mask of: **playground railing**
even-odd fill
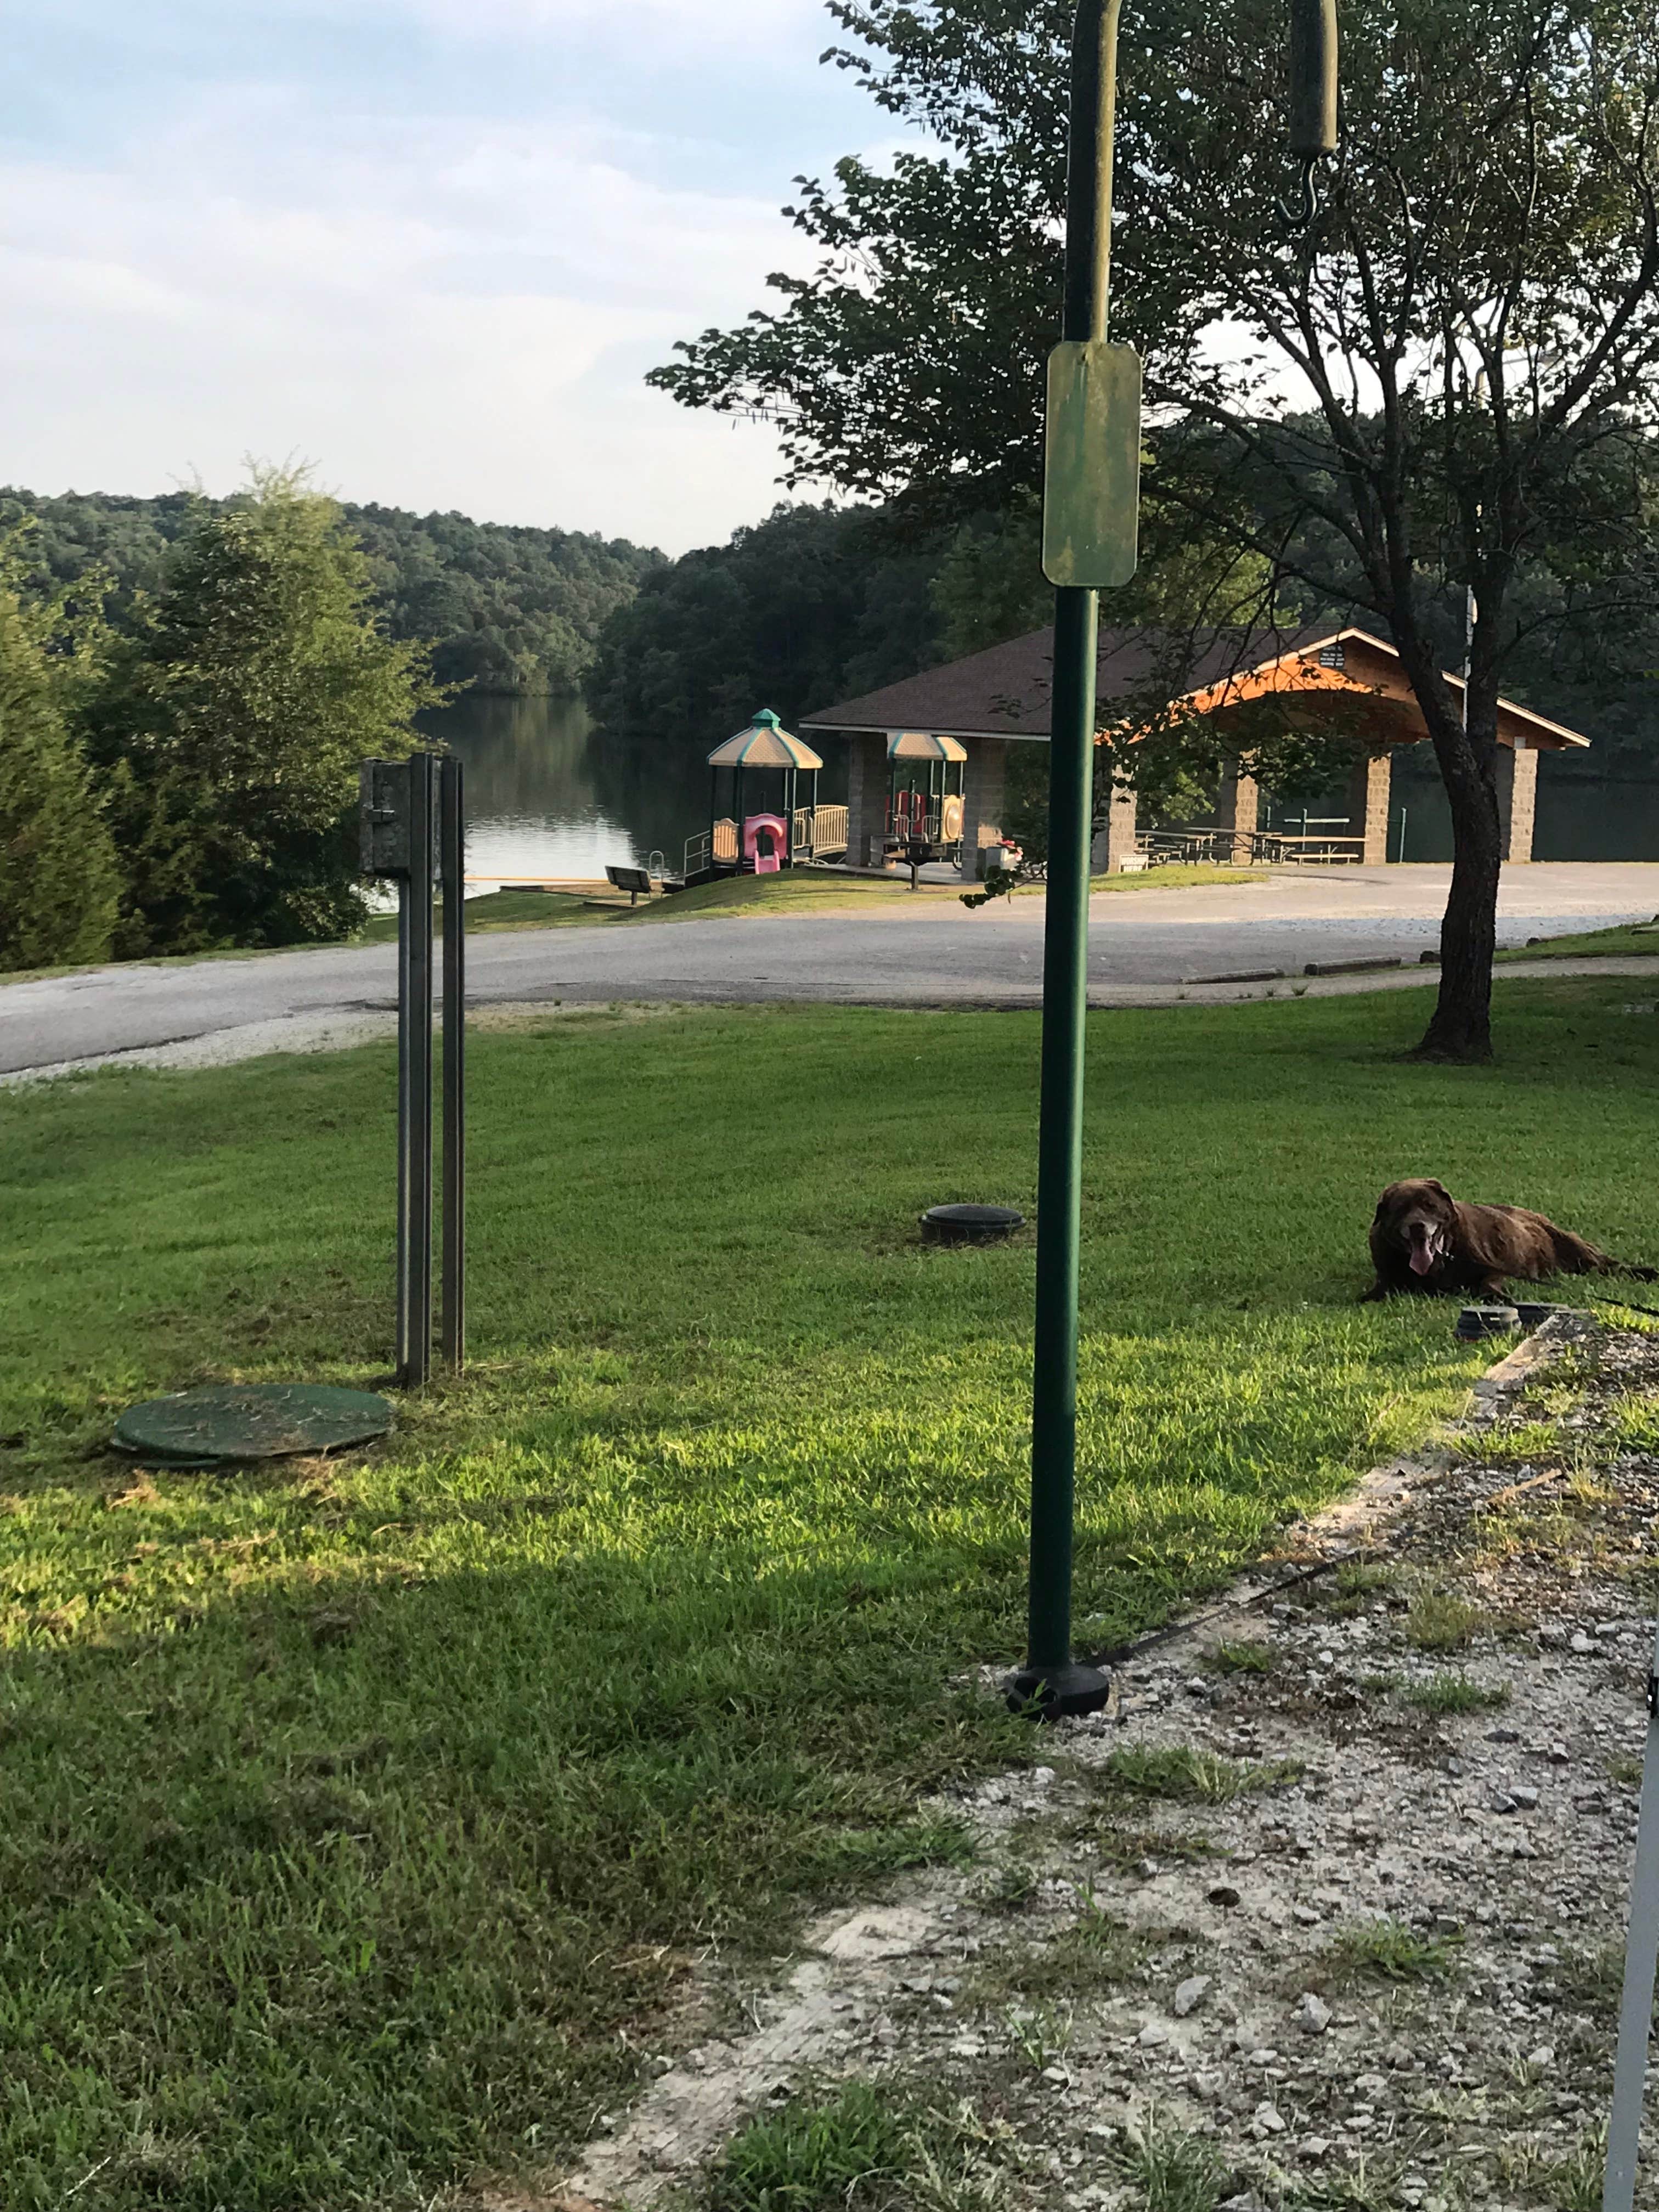
[[[843,805],[796,809],[792,823],[792,854],[816,857],[847,849],[848,809]]]

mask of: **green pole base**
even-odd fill
[[[1110,1678],[1105,1671],[1075,1662],[1055,1667],[1026,1667],[1008,1678],[1002,1687],[1011,1710],[1042,1720],[1085,1715],[1103,1709],[1109,1695]]]

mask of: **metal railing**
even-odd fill
[[[845,805],[822,805],[816,808],[798,808],[793,815],[792,832],[792,854],[821,858],[836,852],[845,853],[848,841],[848,810]]]

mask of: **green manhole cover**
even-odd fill
[[[393,1408],[383,1397],[366,1392],[329,1386],[277,1384],[213,1386],[147,1401],[128,1409],[116,1423],[112,1442],[124,1451],[176,1465],[210,1466],[216,1463],[325,1452],[372,1440],[387,1432],[393,1422]]]

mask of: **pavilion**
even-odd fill
[[[966,750],[962,792],[963,874],[982,876],[986,848],[1000,844],[1008,746],[1048,741],[1054,632],[1047,628],[802,718],[800,728],[850,742],[846,854],[852,863],[882,862],[889,829],[888,737],[897,730],[956,738]],[[1290,633],[1215,632],[1191,654],[1182,702],[1198,714],[1218,716],[1267,696],[1285,696],[1297,720],[1339,716],[1354,746],[1346,838],[1322,839],[1327,856],[1377,865],[1386,860],[1393,750],[1426,739],[1428,731],[1394,647],[1358,628],[1323,625]],[[1498,787],[1506,861],[1531,860],[1539,751],[1586,748],[1590,739],[1511,702],[1498,703]],[[1102,631],[1097,672],[1098,727],[1111,729],[1113,704],[1132,702],[1154,678],[1168,641],[1144,630]],[[1111,872],[1139,862],[1135,793],[1115,786],[1095,849],[1095,866]],[[1224,780],[1218,800],[1218,833],[1232,833],[1234,858],[1249,858],[1256,848],[1259,793],[1255,781],[1235,768]],[[1449,672],[1445,681],[1460,693],[1463,679]]]

